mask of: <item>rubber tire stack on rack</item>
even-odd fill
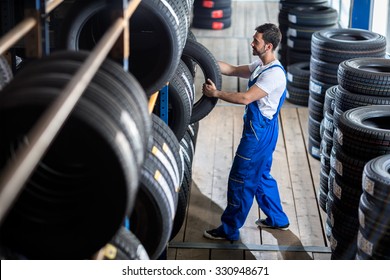
[[[121,61],[106,60],[76,107],[75,114],[64,127],[65,138],[58,136],[58,142],[51,144],[58,149],[47,153],[49,160],[44,158],[28,186],[8,218],[1,228],[0,237],[0,255],[4,258],[25,258],[70,259],[89,258],[101,248],[105,259],[156,259],[162,256],[169,241],[174,238],[183,224],[188,204],[191,185],[192,166],[200,120],[212,111],[218,99],[202,96],[196,102],[193,81],[196,69],[203,72],[204,76],[212,78],[220,89],[222,78],[217,62],[213,56],[195,37],[188,29],[192,1],[170,0],[150,0],[141,2],[131,19],[131,40],[130,73],[125,72],[120,65]],[[23,129],[34,123],[38,114],[33,110],[56,96],[88,54],[87,50],[92,49],[110,25],[106,1],[92,1],[76,1],[69,7],[67,17],[62,20],[61,37],[56,43],[56,50],[50,55],[26,65],[1,93],[2,114],[6,114],[0,125],[10,139],[1,138],[2,168],[22,140],[25,131],[19,131],[6,122],[20,120]],[[168,83],[170,97],[168,123],[163,122],[156,111],[150,117],[146,99]],[[52,181],[63,182],[58,191],[47,189]],[[79,124],[75,120],[83,123],[85,130],[98,132],[90,134],[77,130]],[[77,173],[78,169],[86,166],[92,176]],[[159,53],[151,52],[157,46],[149,44],[151,39],[159,44]],[[96,177],[93,188],[86,184],[90,177]],[[67,206],[75,202],[77,196],[77,206],[68,211]],[[74,195],[74,187],[82,191],[82,195]],[[25,92],[31,93],[31,98],[22,98]],[[73,147],[65,146],[68,137]],[[21,111],[17,118],[8,116]],[[133,96],[134,89],[142,91]],[[35,105],[30,110],[28,101]],[[88,158],[77,158],[78,153]],[[19,110],[18,101],[24,108]],[[25,115],[29,121],[22,122]],[[42,225],[46,226],[47,230],[42,230]]]
[[[289,75],[289,79],[293,75],[292,70],[297,75],[298,69],[302,69],[300,76],[301,78],[299,83],[294,82],[294,77],[288,80],[287,88],[288,92],[287,100],[294,104],[308,106],[309,92],[310,68],[311,46],[311,37],[314,32],[324,29],[336,27],[338,17],[338,13],[335,9],[325,6],[315,6],[307,5],[305,6],[296,6],[288,11],[287,51],[287,68]]]
[[[218,30],[225,29],[230,27],[232,22],[231,16],[232,16],[232,0],[211,0],[213,1],[205,0],[195,0],[194,3],[193,12],[192,27],[195,28],[205,29]]]
[[[151,130],[150,117],[147,113],[147,101],[145,93],[137,81],[119,65],[110,60],[106,60],[91,82],[70,116],[26,184],[22,192],[1,226],[1,243],[26,258],[33,259],[81,259],[90,257],[108,242],[116,233],[128,212],[132,211],[138,187],[139,173],[144,161],[145,153],[149,148],[149,137]],[[15,75],[14,79],[1,91],[1,118],[0,128],[3,136],[0,143],[1,167],[5,165],[27,133],[51,101],[55,99],[79,68],[87,53],[62,52],[31,62]]]

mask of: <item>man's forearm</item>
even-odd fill
[[[215,90],[213,94],[213,96],[225,101],[236,104],[248,105],[248,104],[252,101],[248,99],[247,94],[246,94],[243,92],[230,92],[219,90]]]

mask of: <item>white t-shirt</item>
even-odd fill
[[[279,67],[274,67],[266,71],[258,77],[255,85],[266,92],[267,96],[264,97],[257,101],[258,106],[263,116],[272,119],[278,108],[280,99],[283,93],[286,88],[286,77],[284,71]],[[253,61],[249,66],[250,71],[253,72],[250,78],[251,81],[255,77],[261,72],[273,65],[277,64],[281,65],[279,60],[275,60],[267,65],[262,65],[262,60]],[[260,67],[256,67],[260,65]]]

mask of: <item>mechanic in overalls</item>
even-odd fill
[[[270,174],[273,154],[276,146],[278,135],[278,114],[286,96],[286,76],[284,68],[276,58],[275,51],[281,40],[281,33],[277,26],[270,23],[266,23],[257,27],[251,44],[254,56],[258,56],[259,60],[247,65],[234,66],[224,62],[218,62],[223,75],[240,77],[249,79],[247,92],[229,92],[217,90],[214,83],[209,78],[203,86],[203,94],[210,97],[215,97],[231,103],[246,105],[245,109],[243,134],[235,156],[229,176],[227,197],[228,203],[221,217],[222,224],[218,228],[204,231],[204,237],[211,239],[223,239],[234,241],[239,239],[239,230],[243,225],[252,206],[254,197],[267,218],[254,221],[260,227],[287,230],[289,226],[289,220],[282,208],[277,182]]]

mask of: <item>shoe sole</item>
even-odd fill
[[[285,231],[289,230],[289,227],[276,227],[263,224],[262,224],[255,222],[256,225],[261,228],[275,229],[283,231]]]
[[[210,234],[205,231],[203,234],[204,237],[208,239],[215,240],[227,240],[226,238],[222,237],[216,237]]]

